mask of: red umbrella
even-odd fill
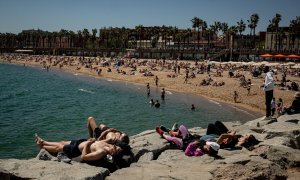
[[[269,54],[262,54],[264,55],[260,55],[260,57],[269,58],[269,57],[273,57],[273,55]]]
[[[299,55],[291,54],[292,55],[288,55],[287,58],[300,58],[300,56]]]
[[[282,54],[278,54],[273,57],[277,58],[285,58],[286,56]]]

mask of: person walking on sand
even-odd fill
[[[155,76],[155,82],[156,86],[158,86],[158,82],[159,80],[158,76]]]
[[[271,119],[271,103],[273,96],[274,83],[273,72],[271,71],[270,70],[269,66],[265,66],[263,72],[266,74],[264,83],[263,88],[263,89],[265,92],[265,99],[266,111],[266,115],[263,119],[263,120],[267,120]]]

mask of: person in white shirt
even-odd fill
[[[273,98],[273,94],[274,84],[273,72],[271,71],[270,70],[269,66],[265,66],[263,71],[266,75],[265,77],[264,86],[263,90],[265,91],[265,96],[266,112],[266,117],[263,119],[269,120],[267,119],[271,119],[271,102]]]

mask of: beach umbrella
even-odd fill
[[[286,56],[282,54],[278,54],[272,57],[279,58],[286,58]]]
[[[291,54],[292,55],[288,55],[287,58],[300,58],[300,56],[299,55]]]
[[[259,56],[265,58],[270,58],[274,56],[270,54],[263,54]]]

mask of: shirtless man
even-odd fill
[[[89,137],[91,138],[95,138],[97,140],[109,140],[113,142],[120,141],[121,141],[128,144],[129,143],[129,139],[128,135],[116,129],[112,128],[108,128],[106,125],[102,124],[101,123],[98,127],[95,118],[91,117],[90,116],[87,120],[87,125],[89,133]]]
[[[51,153],[54,153],[63,152],[70,158],[72,158],[80,156],[81,160],[86,161],[90,161],[99,160],[109,154],[110,155],[115,155],[119,154],[122,150],[120,147],[114,144],[110,144],[108,141],[110,140],[103,140],[97,141],[93,138],[86,140],[87,139],[74,140],[70,141],[52,142],[46,141],[41,138],[37,135],[36,134],[35,139],[37,145]]]

